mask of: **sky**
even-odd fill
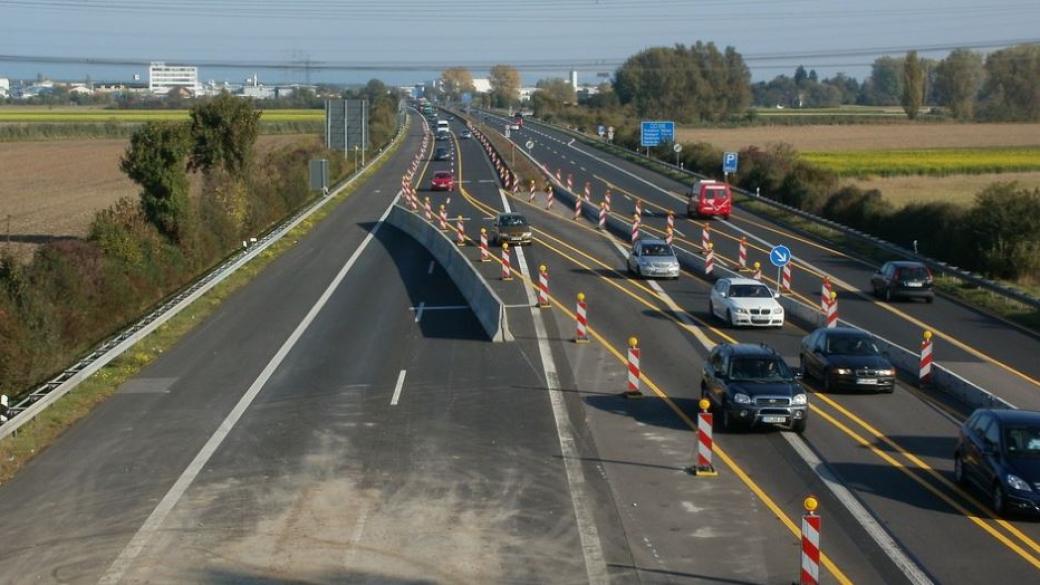
[[[826,77],[840,71],[862,79],[875,57],[919,48],[924,56],[940,57],[955,46],[984,48],[1040,39],[1040,1],[1006,0],[681,0],[385,0],[352,1],[316,0],[0,0],[0,77],[33,78],[39,73],[54,79],[127,80],[136,72],[146,78],[148,60],[200,65],[200,79],[237,82],[256,71],[265,82],[362,83],[374,77],[396,86],[434,79],[445,66],[466,65],[480,78],[492,63],[519,64],[526,84],[548,76],[566,77],[568,69],[578,69],[581,83],[595,83],[614,71],[625,58],[648,47],[711,41],[721,48],[732,44],[745,57],[755,80],[769,79],[802,64]],[[121,64],[89,64],[93,59],[112,60]]]

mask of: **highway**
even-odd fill
[[[481,262],[475,245],[461,248],[506,305],[515,342],[491,344],[454,283],[420,245],[382,221],[427,126],[414,114],[404,145],[369,181],[167,353],[71,429],[0,490],[0,582],[83,583],[732,583],[790,583],[798,577],[800,503],[810,493],[820,499],[824,583],[1028,583],[1040,579],[1040,526],[1028,520],[996,520],[980,495],[953,485],[951,456],[960,410],[901,382],[892,395],[823,394],[812,389],[810,423],[804,435],[772,431],[716,434],[716,477],[691,477],[696,438],[692,428],[703,360],[714,343],[739,341],[772,344],[794,365],[804,330],[790,323],[776,330],[725,329],[705,312],[709,284],[697,274],[660,282],[631,279],[624,271],[626,244],[563,209],[504,192],[478,139],[457,139],[465,126],[453,121],[452,161],[422,161],[415,180],[420,197],[462,219],[469,239],[504,209],[523,211],[534,227],[535,243],[512,253],[512,280],[503,280],[500,262]],[[601,153],[567,147],[558,133],[543,127],[521,131],[519,141],[536,140],[534,155],[550,167],[614,191],[614,209],[631,217],[631,194],[650,204],[649,230],[664,226],[658,209],[679,209],[666,180]],[[736,256],[723,234],[785,239],[799,259],[854,285],[866,268],[741,212],[715,234],[724,256]],[[918,333],[902,316],[845,290],[841,297],[847,318],[893,328],[878,332],[911,348]],[[898,304],[896,310],[957,335],[972,335],[942,315],[968,309],[938,298],[934,306]],[[625,399],[624,347],[630,335],[640,338],[645,399]],[[574,302],[579,291],[588,296],[592,343],[575,344]],[[549,268],[552,308],[537,309],[531,279],[541,264]],[[965,352],[964,370],[1008,380],[1019,375]],[[429,192],[430,178],[437,170],[453,170],[459,183],[455,192]],[[799,292],[813,303],[818,286],[800,269],[794,276]],[[681,246],[693,246],[700,233],[683,220]],[[1033,369],[1008,357],[1007,366],[1030,376]]]

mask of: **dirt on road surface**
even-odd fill
[[[19,259],[27,260],[38,245],[57,239],[85,237],[96,212],[113,204],[122,197],[138,195],[138,187],[123,174],[118,164],[128,142],[123,139],[84,139],[74,140],[0,143],[0,250],[7,249]],[[315,140],[311,135],[265,135],[258,139],[260,153],[301,140]]]

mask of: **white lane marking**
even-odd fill
[[[673,228],[673,232],[683,238],[685,238],[686,237],[684,233],[677,228]]]
[[[429,264],[427,273],[428,275],[432,275],[435,267],[435,261],[431,260]]]
[[[600,538],[591,505],[585,493],[586,481],[573,431],[560,386],[558,373],[548,340],[543,315],[537,304],[533,288],[524,286],[533,322],[551,405],[557,429],[567,479],[588,579],[589,585],[609,585],[610,581]],[[522,247],[516,247],[519,270],[529,282],[530,274]],[[511,208],[505,192],[500,191],[504,211],[510,212]]]
[[[369,508],[368,502],[362,502],[358,519],[350,540],[350,551],[347,557],[347,564],[350,565],[356,556],[359,543],[361,539],[367,520]]]
[[[406,370],[402,369],[399,374],[396,384],[394,392],[390,404],[391,406],[395,406],[398,404],[401,394],[403,388],[403,384],[406,376]]]
[[[425,302],[420,302],[419,307],[411,307],[410,310],[415,311],[421,310],[425,312],[431,311],[450,310],[467,310],[471,308],[467,305],[454,305],[432,306],[425,306]]]
[[[418,306],[414,309],[415,313],[414,322],[419,323],[422,317],[424,310],[425,306],[425,302],[421,301]]]
[[[843,485],[828,465],[822,461],[802,438],[792,433],[782,432],[782,436],[802,459],[808,465],[846,509],[858,522],[910,582],[919,585],[930,585],[934,582],[927,576],[923,569],[908,556],[902,547],[860,502],[850,490]]]
[[[327,302],[380,229],[400,195],[400,191],[386,209],[375,225],[336,275],[322,294],[250,386],[195,457],[160,501],[126,546],[99,580],[99,585],[115,585],[121,581],[136,559],[159,530],[164,521],[233,428]]]
[[[581,166],[579,167],[582,172],[587,172],[586,168],[583,166]]]

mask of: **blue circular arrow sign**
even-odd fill
[[[791,259],[791,252],[785,245],[777,245],[770,250],[770,260],[773,265],[777,267],[782,267],[789,263]]]

